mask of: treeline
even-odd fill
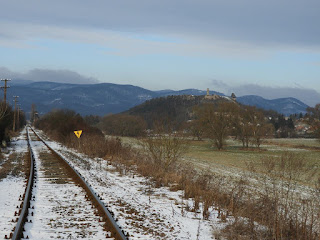
[[[8,143],[9,142],[11,137],[15,135],[15,131],[20,131],[21,127],[22,129],[26,123],[26,120],[24,112],[20,110],[17,110],[15,114],[14,111],[11,106],[3,101],[1,102],[0,103],[0,144],[4,141]]]
[[[219,101],[202,103],[199,97],[189,97],[174,96],[164,99],[151,100],[142,105],[137,107],[126,114],[116,114],[103,117],[97,125],[100,129],[108,135],[125,136],[137,137],[138,136],[143,136],[151,132],[158,131],[160,126],[164,132],[182,132],[186,135],[190,135],[199,140],[203,138],[209,138],[213,140],[215,145],[218,149],[222,149],[225,145],[225,141],[228,136],[233,136],[241,142],[245,148],[252,146],[260,147],[262,138],[269,136],[274,136],[276,130],[281,129],[287,129],[288,122],[280,115],[273,113],[272,117],[267,117],[264,111],[254,107],[241,105],[235,102],[225,101]],[[153,112],[151,107],[151,106],[156,106]],[[183,114],[176,113],[183,110]],[[158,101],[158,105],[153,102]],[[169,103],[168,107],[165,103]],[[160,113],[156,111],[160,109]]]
[[[106,155],[119,151],[119,147],[121,143],[116,139],[106,139],[100,129],[96,127],[90,126],[86,121],[81,115],[71,110],[63,109],[65,110],[55,110],[46,114],[39,119],[34,123],[35,127],[42,130],[49,136],[54,140],[60,142],[69,147],[73,147],[86,154],[92,156],[104,157]],[[78,139],[73,132],[78,130],[82,130],[82,136]]]
[[[191,96],[184,95],[180,96],[170,96],[157,98],[149,100],[144,103],[129,110],[125,114],[136,116],[140,116],[146,123],[148,129],[155,129],[154,123],[160,120],[159,119],[163,120],[165,119],[169,121],[173,128],[179,129],[181,125],[192,117],[193,111],[193,107],[198,105],[202,103],[204,99],[203,96]]]
[[[297,137],[295,130],[295,121],[303,119],[314,119],[311,107],[305,117],[301,114],[288,117],[271,110],[269,111],[221,99],[213,101],[204,100],[202,96],[169,96],[169,97],[153,99],[133,108],[122,114],[111,114],[103,117],[93,116],[85,116],[85,122],[98,128],[108,135],[138,137],[154,131],[160,124],[166,130],[183,132],[199,140],[203,138],[210,138],[214,141],[217,148],[221,150],[224,146],[226,137],[231,136],[242,142],[243,148],[248,148],[254,146],[259,148],[262,138],[271,136],[284,138],[289,137]]]
[[[83,130],[83,134],[86,135],[94,134],[98,134],[102,135],[101,131],[97,128],[91,126],[87,124],[81,116],[81,115],[71,110],[63,109],[65,110],[55,110],[46,114],[46,115],[42,116],[39,120],[35,122],[35,127],[40,129],[44,131],[48,134],[55,140],[60,142],[65,143],[70,139],[70,135],[74,134],[73,132],[77,130]]]
[[[273,126],[264,115],[264,113],[254,107],[248,106],[241,106],[233,102],[221,102],[214,104],[205,104],[195,107],[194,111],[195,113],[195,119],[189,122],[186,127],[192,134],[200,140],[204,137],[212,139],[217,149],[223,149],[225,145],[225,141],[228,136],[235,136],[235,138],[242,142],[243,147],[248,148],[250,144],[259,148],[261,144],[262,138],[273,135],[274,131],[274,127]]]
[[[125,112],[124,114],[141,117],[145,122],[148,129],[152,130],[156,128],[155,123],[160,121],[165,122],[169,122],[172,129],[176,131],[181,131],[185,130],[186,122],[197,118],[196,114],[197,108],[202,105],[215,104],[223,103],[228,101],[222,98],[221,99],[211,100],[206,99],[202,96],[194,96],[187,95],[183,96],[171,96],[152,99]],[[273,125],[275,137],[294,137],[294,121],[297,116],[291,116],[288,118],[283,115],[271,110],[266,110],[255,108],[255,111],[259,111],[264,116],[267,121]],[[244,109],[252,107],[236,103],[240,108]]]
[[[98,125],[103,131],[109,135],[124,136],[136,137],[145,135],[147,125],[143,118],[139,116],[134,116],[123,114],[118,114],[116,115],[108,115],[102,118],[100,123]]]
[[[309,112],[307,113],[305,121],[311,126],[315,136],[318,138],[320,138],[320,104],[317,104],[314,108],[310,107],[306,110]]]

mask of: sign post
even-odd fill
[[[78,130],[73,132],[75,133],[75,134],[78,139],[79,147],[80,150],[80,139],[82,132],[82,130]]]

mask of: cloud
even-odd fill
[[[31,70],[26,73],[20,73],[11,71],[7,68],[3,67],[0,67],[0,74],[2,78],[8,78],[13,80],[16,79],[21,80],[42,81],[46,81],[63,83],[82,84],[92,84],[100,82],[97,79],[89,77],[83,76],[76,72],[68,70],[62,70],[40,69],[35,69]]]
[[[308,48],[320,50],[320,32],[318,26],[320,19],[318,12],[320,5],[319,0],[310,0],[306,2],[298,0],[285,0],[281,1],[275,0],[266,1],[246,0],[239,1],[235,0],[226,1],[212,0],[203,0],[193,1],[179,0],[173,1],[169,0],[155,1],[146,0],[136,1],[127,0],[111,1],[79,1],[73,0],[67,1],[31,0],[27,2],[22,2],[17,0],[5,1],[1,4],[2,13],[0,17],[2,25],[0,38],[8,44],[8,39],[16,40],[23,37],[27,34],[23,27],[28,24],[35,27],[32,31],[35,38],[39,36],[50,37],[56,28],[87,32],[87,40],[90,41],[91,37],[89,29],[99,32],[104,31],[121,33],[164,36],[172,36],[176,35],[188,40],[204,39],[213,46],[226,42],[242,46],[250,46],[250,48],[275,48],[279,49],[292,48]],[[18,28],[3,27],[11,24],[16,24]]]
[[[225,93],[229,92],[230,86],[226,83],[223,81],[215,79],[211,79],[209,83],[209,87],[210,86],[214,89],[210,89],[216,91],[225,92]]]
[[[225,88],[230,86],[223,81],[215,79],[212,79],[211,82],[212,85],[216,87],[220,87],[218,88],[222,87]]]
[[[257,84],[231,84],[224,81],[213,79],[210,83],[213,88],[212,90],[223,92],[228,95],[235,93],[237,97],[248,95],[257,95],[267,99],[271,99],[291,97],[297,98],[306,104],[313,107],[320,102],[320,93],[313,89],[304,88],[300,83],[294,83],[295,87],[275,87],[265,86]]]
[[[129,56],[141,55],[164,54],[184,56],[206,56],[219,55],[246,58],[259,58],[269,56],[266,50],[257,46],[255,47],[244,44],[236,43],[232,41],[209,40],[200,36],[190,36],[178,35],[177,33],[164,36],[151,35],[147,34],[139,34],[128,32],[122,32],[99,29],[93,29],[73,28],[62,26],[52,26],[48,27],[40,24],[16,23],[0,22],[0,29],[6,29],[12,37],[11,42],[7,39],[0,39],[0,44],[6,47],[42,49],[46,48],[41,44],[41,40],[49,39],[57,41],[62,41],[72,43],[92,44],[102,46],[100,51],[106,55]]]
[[[252,95],[258,95],[265,98],[270,99],[289,97],[293,97],[298,99],[310,106],[314,106],[315,104],[320,103],[320,93],[313,89],[310,89],[298,87],[293,88],[289,87],[272,87],[264,86],[253,84],[246,84],[244,85],[229,87],[230,92],[234,91],[237,96]]]
[[[10,79],[15,77],[13,76],[15,76],[19,73],[15,73],[11,71],[7,68],[3,67],[0,67],[0,72],[1,78],[6,79]]]

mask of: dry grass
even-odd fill
[[[171,189],[183,189],[185,193],[185,198],[194,198],[194,205],[187,210],[198,211],[202,202],[203,219],[207,219],[210,213],[206,210],[211,206],[216,206],[222,221],[230,214],[235,217],[235,222],[217,235],[226,239],[317,239],[319,226],[319,203],[317,183],[319,174],[319,163],[320,157],[317,150],[289,149],[281,145],[276,145],[276,149],[269,149],[270,145],[262,146],[263,151],[250,151],[250,149],[243,149],[235,142],[230,140],[231,145],[224,151],[213,151],[209,141],[191,141],[191,146],[184,160],[177,163],[175,170],[165,173],[160,170],[147,161],[135,160],[134,162],[138,167],[138,171],[143,175],[153,178],[157,186],[170,185],[175,187]],[[308,196],[296,194],[301,190],[300,184],[312,186]],[[230,167],[236,172],[237,178],[231,178],[224,173],[230,174]],[[212,171],[202,171],[210,167],[221,169],[221,173],[216,169]],[[255,186],[250,183],[253,178],[258,182]],[[256,223],[263,224],[264,228],[258,227]],[[191,164],[186,168],[185,161]],[[242,217],[248,219],[243,222]],[[251,174],[251,178],[247,178]]]
[[[320,148],[320,144],[319,139],[311,138],[272,138],[274,139],[269,139],[264,142],[268,145],[276,145],[285,147],[304,148],[313,148],[318,149]]]

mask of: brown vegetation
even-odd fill
[[[160,132],[156,134],[150,135],[142,141],[145,151],[149,154],[152,161],[154,165],[166,172],[175,165],[178,160],[183,154],[186,150],[186,143],[184,137],[176,133],[160,133]]]
[[[69,110],[55,110],[45,115],[35,123],[36,127],[46,132],[47,135],[51,137],[51,138],[64,144],[67,146],[75,148],[84,153],[90,156],[95,157],[102,157],[116,155],[121,151],[121,141],[117,138],[113,138],[107,139],[98,128],[92,127],[87,124],[81,116],[73,111]],[[82,134],[80,138],[77,138],[73,132],[77,130],[83,130]]]
[[[222,102],[217,104],[204,104],[195,109],[196,114],[198,117],[198,121],[200,122],[199,127],[204,128],[207,136],[213,140],[214,144],[218,150],[222,150],[225,144],[225,140],[229,133],[235,114],[234,114],[238,106],[232,102]]]
[[[107,135],[128,136],[133,137],[142,136],[145,134],[146,124],[145,122],[142,118],[138,116],[134,116],[123,114],[118,114],[114,115],[108,115],[102,118],[101,122],[99,124],[100,129],[102,129]]]
[[[50,112],[42,117],[42,118],[35,122],[35,126],[40,129],[44,131],[52,138],[56,140],[65,144],[69,144],[68,143],[70,139],[70,135],[74,134],[73,132],[77,130],[83,130],[83,136],[93,134],[99,135],[103,138],[103,135],[99,129],[89,126],[83,119],[80,115],[71,110],[56,110],[51,112]]]
[[[246,106],[241,106],[233,102],[219,102],[216,104],[209,103],[198,106],[194,109],[195,113],[195,119],[190,123],[187,126],[190,132],[201,141],[202,136],[206,136],[212,140],[216,148],[221,151],[225,146],[225,141],[228,136],[233,135],[239,140],[240,140],[245,148],[249,148],[249,143],[259,148],[262,142],[262,139],[272,134],[274,130],[271,124],[268,123],[265,118],[263,113],[254,107]]]
[[[13,122],[14,116],[14,112],[9,104],[2,101],[0,103],[0,142],[1,144],[4,139],[4,141],[9,142],[11,137],[12,137],[16,134],[11,130],[13,130],[13,126],[14,120]],[[19,114],[16,114],[16,121],[15,130],[18,131],[24,126],[26,121],[25,116],[23,112],[19,110]]]

